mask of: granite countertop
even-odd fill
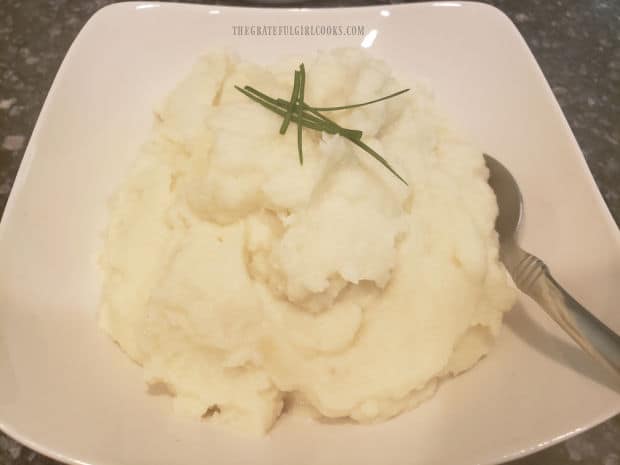
[[[620,219],[620,2],[616,0],[494,0],[489,2],[503,10],[516,24],[542,67],[581,147],[597,183],[617,223]],[[25,148],[46,94],[64,55],[80,28],[95,11],[112,1],[106,0],[5,0],[0,3],[0,211],[3,210]],[[510,465],[620,465],[620,415],[589,431],[531,456],[515,461]],[[37,465],[58,463],[34,453],[0,432],[0,465]],[[350,4],[343,0],[299,0],[297,4],[326,6]],[[214,1],[209,3],[224,4],[228,3],[257,5],[261,2],[239,0],[234,2]],[[397,2],[359,0],[356,4],[391,3]]]

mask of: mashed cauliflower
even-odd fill
[[[304,165],[298,164],[296,126],[283,135],[278,132],[282,119],[235,90],[233,84],[249,84],[273,96],[289,98],[293,71],[300,59],[265,68],[213,52],[202,58],[157,111],[153,130],[128,178],[113,199],[102,261],[104,280],[100,325],[132,359],[144,367],[147,384],[164,384],[173,396],[176,410],[245,431],[263,433],[270,429],[289,403],[303,403],[319,416],[379,422],[413,407],[432,395],[440,379],[464,371],[487,353],[514,298],[513,286],[498,258],[498,241],[494,226],[497,209],[482,154],[437,111],[430,90],[418,82],[408,94],[364,107],[329,114],[341,125],[364,131],[363,140],[385,157],[408,182],[408,187],[367,154],[342,137],[303,129]],[[315,106],[343,105],[378,98],[401,88],[385,64],[358,50],[334,50],[306,58],[306,101]]]

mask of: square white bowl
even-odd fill
[[[40,452],[71,463],[101,465],[242,464],[456,464],[492,463],[529,453],[585,429],[620,411],[620,398],[611,378],[591,362],[525,297],[507,317],[506,327],[492,353],[472,370],[443,384],[432,401],[389,422],[373,426],[322,425],[295,418],[284,418],[267,438],[246,438],[171,414],[168,399],[147,394],[140,372],[96,326],[100,280],[96,259],[107,217],[107,200],[118,184],[152,123],[152,109],[206,49],[223,48],[260,62],[323,48],[367,45],[371,53],[386,60],[400,75],[429,77],[443,107],[477,139],[484,150],[507,164],[521,185],[527,210],[520,240],[525,248],[547,260],[557,277],[573,294],[616,331],[620,330],[620,315],[615,308],[620,298],[620,234],[604,204],[563,115],[530,51],[512,23],[499,10],[482,4],[451,2],[341,9],[254,9],[147,3],[115,4],[93,15],[70,48],[49,93],[26,152],[0,227],[0,428]],[[365,25],[367,37],[246,37],[232,35],[233,24],[316,24]]]

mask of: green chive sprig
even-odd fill
[[[357,108],[392,98],[411,90],[407,88],[380,98],[357,104],[328,107],[313,107],[304,101],[306,74],[303,62],[294,73],[293,89],[289,100],[275,99],[250,86],[233,86],[240,92],[269,110],[283,117],[279,132],[285,134],[291,122],[297,124],[297,141],[299,162],[303,166],[302,133],[302,127],[332,134],[338,134],[365,151],[374,158],[407,186],[407,182],[390,166],[387,160],[362,141],[362,131],[342,127],[332,120],[321,113],[327,111],[336,111]]]

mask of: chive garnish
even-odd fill
[[[300,72],[299,86],[298,101],[298,111],[297,134],[297,138],[298,152],[300,165],[303,165],[302,137],[302,122],[304,103],[305,74],[305,68],[303,63],[301,63],[299,72]]]
[[[333,111],[349,109],[369,105],[375,103],[395,97],[404,93],[411,89],[407,88],[396,92],[386,96],[380,98],[365,102],[356,104],[332,107],[310,107],[314,110],[321,111]]]
[[[363,142],[359,139],[356,139],[347,137],[351,142],[363,149],[367,152],[383,165],[400,180],[406,185],[408,185],[406,181],[393,169],[385,159],[370,147]]]
[[[247,89],[240,88],[239,86],[234,86],[237,90],[266,108],[281,116],[285,116],[286,110],[272,103],[268,100],[262,98]],[[303,114],[303,126],[320,131],[324,131],[326,129],[319,119],[317,124],[317,118],[309,118],[311,115]],[[291,120],[296,123],[298,122],[298,118],[297,114],[292,114]]]
[[[293,106],[297,99],[299,94],[300,76],[300,72],[296,70],[294,73],[294,83],[290,103],[280,129],[280,134],[284,134],[289,125],[290,121],[293,111]]]
[[[316,116],[321,119],[330,126],[335,129],[338,134],[345,136],[345,134],[351,137],[359,139],[361,138],[363,134],[362,131],[343,128],[336,123],[334,121],[323,115],[313,108],[306,105],[303,107],[308,110],[312,114]]]
[[[293,90],[289,102],[280,98],[275,99],[250,86],[241,87],[234,85],[237,90],[264,107],[283,117],[283,121],[280,127],[280,134],[285,133],[291,121],[297,124],[297,142],[299,161],[303,166],[302,133],[302,127],[332,134],[338,134],[365,151],[380,163],[402,182],[407,185],[406,181],[397,173],[383,157],[361,140],[363,133],[359,130],[345,128],[339,125],[334,121],[322,114],[321,111],[334,111],[355,108],[379,102],[403,94],[411,89],[404,89],[380,98],[357,104],[329,107],[314,107],[305,103],[304,98],[306,74],[303,62],[294,74]]]

